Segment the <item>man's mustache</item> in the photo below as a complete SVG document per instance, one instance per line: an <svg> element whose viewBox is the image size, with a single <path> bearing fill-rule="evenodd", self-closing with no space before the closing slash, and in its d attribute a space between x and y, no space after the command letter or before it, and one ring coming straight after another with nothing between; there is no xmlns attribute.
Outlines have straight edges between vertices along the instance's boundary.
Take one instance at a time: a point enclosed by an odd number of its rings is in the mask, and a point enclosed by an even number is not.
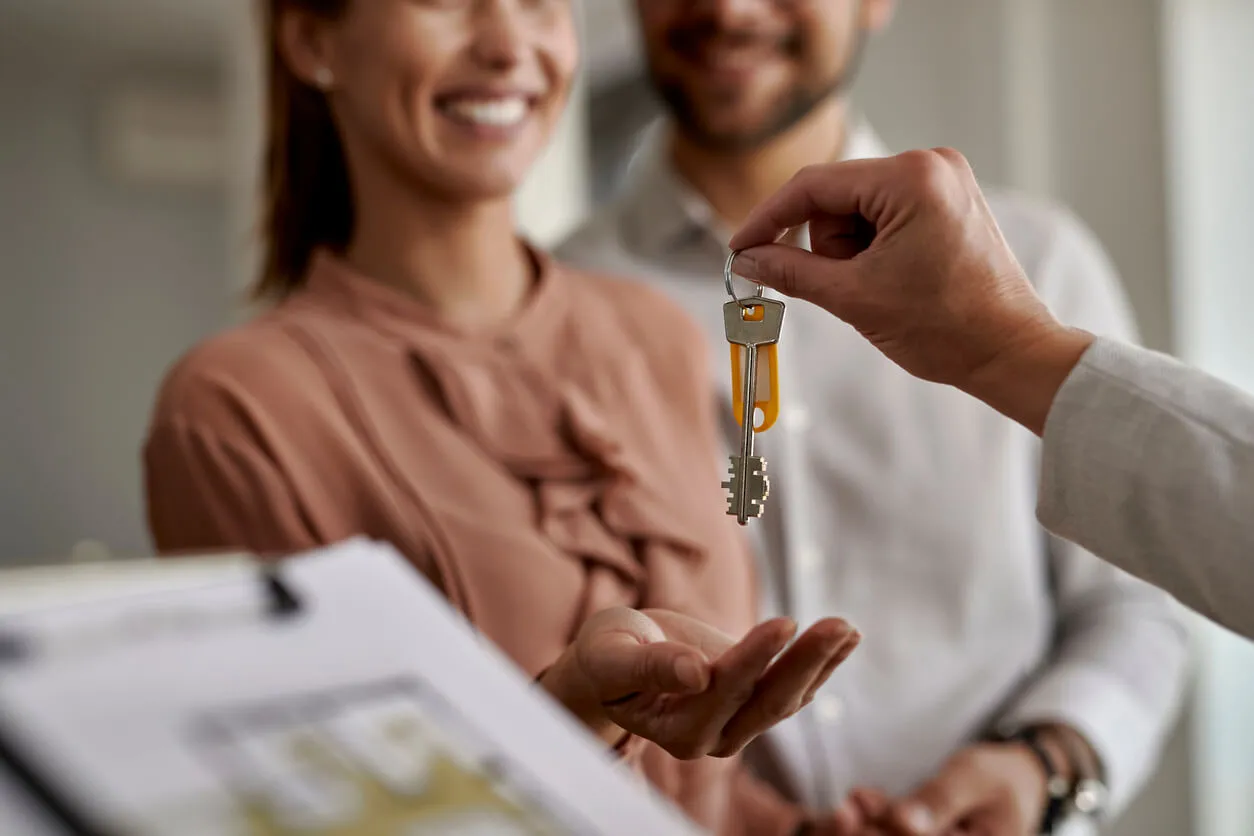
<svg viewBox="0 0 1254 836"><path fill-rule="evenodd" d="M753 47L775 49L790 55L800 52L802 41L800 34L795 31L771 31L747 29L727 29L710 22L705 22L673 28L668 34L666 41L671 49L684 54L697 53L713 44L735 48Z"/></svg>

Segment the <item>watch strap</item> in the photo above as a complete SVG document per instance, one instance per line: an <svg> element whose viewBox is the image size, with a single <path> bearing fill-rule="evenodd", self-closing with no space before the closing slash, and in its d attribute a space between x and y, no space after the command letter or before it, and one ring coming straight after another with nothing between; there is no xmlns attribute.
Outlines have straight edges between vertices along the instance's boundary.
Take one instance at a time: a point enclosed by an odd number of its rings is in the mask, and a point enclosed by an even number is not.
<svg viewBox="0 0 1254 836"><path fill-rule="evenodd" d="M1100 820L1105 812L1109 798L1109 794L1102 765L1090 748L1080 745L1072 736L1062 734L1060 742L1073 769L1075 780L1071 795L1071 810L1092 820Z"/></svg>
<svg viewBox="0 0 1254 836"><path fill-rule="evenodd" d="M1040 764L1046 776L1046 802L1036 832L1041 836L1054 836L1066 818L1069 810L1073 788L1070 782L1062 775L1050 754L1040 743L1035 729L1028 728L1008 736L999 738L1000 742L1020 744L1030 751Z"/></svg>

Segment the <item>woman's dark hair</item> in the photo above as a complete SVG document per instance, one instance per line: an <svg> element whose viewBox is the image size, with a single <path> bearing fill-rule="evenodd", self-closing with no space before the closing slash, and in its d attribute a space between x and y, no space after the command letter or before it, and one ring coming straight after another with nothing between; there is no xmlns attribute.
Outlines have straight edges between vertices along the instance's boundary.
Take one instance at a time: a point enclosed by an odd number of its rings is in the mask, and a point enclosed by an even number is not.
<svg viewBox="0 0 1254 836"><path fill-rule="evenodd" d="M267 71L266 136L263 179L263 219L264 257L261 272L251 291L259 299L280 299L302 285L313 251L322 246L340 250L347 246L355 222L347 166L342 144L325 95L296 77L288 67L279 44L279 22L284 11L295 7L333 20L344 13L350 0L262 0Z"/></svg>

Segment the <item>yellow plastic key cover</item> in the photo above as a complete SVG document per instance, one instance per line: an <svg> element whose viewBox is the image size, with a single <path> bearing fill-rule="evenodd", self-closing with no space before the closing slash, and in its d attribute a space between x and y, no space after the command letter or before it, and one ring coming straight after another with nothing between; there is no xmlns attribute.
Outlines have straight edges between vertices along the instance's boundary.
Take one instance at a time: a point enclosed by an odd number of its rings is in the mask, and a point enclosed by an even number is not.
<svg viewBox="0 0 1254 836"><path fill-rule="evenodd" d="M770 344L757 348L757 375L755 401L755 418L758 413L763 417L760 423L755 421L754 431L760 433L770 429L778 418L779 408L777 344ZM731 343L730 348L732 376L733 410L738 424L743 424L743 367L747 348ZM745 319L761 319L765 314L764 307L755 306L746 310Z"/></svg>

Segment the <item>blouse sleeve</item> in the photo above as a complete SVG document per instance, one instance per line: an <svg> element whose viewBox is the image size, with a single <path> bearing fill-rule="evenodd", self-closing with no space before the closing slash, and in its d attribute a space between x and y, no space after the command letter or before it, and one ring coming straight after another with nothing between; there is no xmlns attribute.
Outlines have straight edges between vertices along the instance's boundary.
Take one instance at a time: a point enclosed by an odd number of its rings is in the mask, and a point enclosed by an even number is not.
<svg viewBox="0 0 1254 836"><path fill-rule="evenodd" d="M312 548L318 544L294 494L279 468L258 447L176 420L153 427L144 448L144 467L148 524L158 553L167 554L237 549L260 555L280 555Z"/></svg>

